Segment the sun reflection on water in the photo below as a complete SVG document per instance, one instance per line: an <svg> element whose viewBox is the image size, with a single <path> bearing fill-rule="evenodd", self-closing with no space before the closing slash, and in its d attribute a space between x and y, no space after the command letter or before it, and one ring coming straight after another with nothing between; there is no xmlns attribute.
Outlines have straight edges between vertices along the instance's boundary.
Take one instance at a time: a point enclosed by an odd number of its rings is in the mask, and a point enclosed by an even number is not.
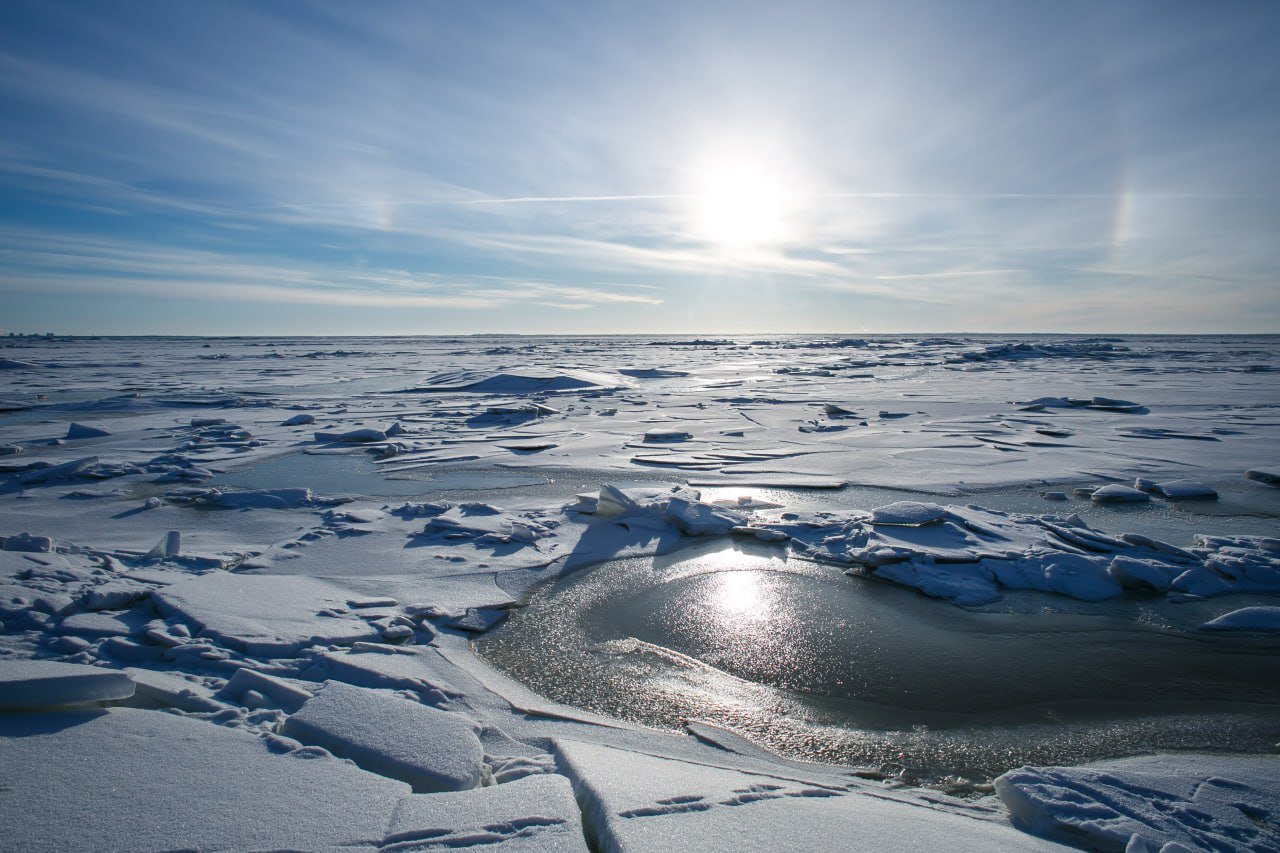
<svg viewBox="0 0 1280 853"><path fill-rule="evenodd" d="M731 571L719 573L709 599L718 612L721 618L766 620L770 618L773 607L772 597L764 595L761 586L759 573L752 571Z"/></svg>

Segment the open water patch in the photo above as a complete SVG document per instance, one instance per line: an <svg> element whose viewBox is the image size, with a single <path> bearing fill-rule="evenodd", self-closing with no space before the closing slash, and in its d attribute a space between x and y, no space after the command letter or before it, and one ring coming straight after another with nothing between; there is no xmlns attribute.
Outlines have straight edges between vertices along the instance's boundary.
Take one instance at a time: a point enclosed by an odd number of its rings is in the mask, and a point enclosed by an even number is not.
<svg viewBox="0 0 1280 853"><path fill-rule="evenodd" d="M1026 592L987 608L959 608L888 584L846 576L833 567L789 559L778 549L734 547L613 561L553 582L504 625L476 642L481 655L551 699L629 720L673 729L690 720L707 721L739 732L763 746L793 757L877 768L920 784L959 777L982 781L1023 763L1068 764L1169 749L1269 752L1280 737L1280 638L1211 636L1194 630L1203 621L1247 603L1244 596L1178 605L1149 597L1090 604Z"/></svg>

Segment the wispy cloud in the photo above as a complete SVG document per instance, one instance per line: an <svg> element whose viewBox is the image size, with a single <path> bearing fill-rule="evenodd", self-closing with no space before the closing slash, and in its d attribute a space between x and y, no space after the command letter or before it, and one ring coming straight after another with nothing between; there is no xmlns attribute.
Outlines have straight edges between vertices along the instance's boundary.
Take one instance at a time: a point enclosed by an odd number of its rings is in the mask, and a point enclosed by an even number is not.
<svg viewBox="0 0 1280 853"><path fill-rule="evenodd" d="M0 286L3 290L177 297L187 299L240 299L258 302L373 307L442 307L483 311L524 302L549 303L549 299L572 303L576 308L613 304L661 305L663 300L649 288L623 285L595 288L489 276L450 276L395 270L253 262L206 251L153 249L149 246L99 237L80 238L29 230L0 229Z"/></svg>
<svg viewBox="0 0 1280 853"><path fill-rule="evenodd" d="M351 4L316 0L302 5L159 4L147 7L27 3L0 34L0 230L0 298L34 304L36 293L94 293L132 299L140 324L172 300L198 299L331 307L335 325L354 315L342 307L420 308L485 315L514 329L530 314L570 313L579 328L625 331L633 307L672 324L686 322L692 295L711 313L732 293L734 316L806 326L893 326L918 315L1047 327L1046 304L1084 329L1088 311L1064 308L1087 291L1098 323L1112 323L1118 304L1167 298L1162 323L1212 316L1219 328L1257 328L1278 267L1280 112L1269 108L1280 74L1272 59L1280 14L1271 4L1247 4L1228 15L1197 5L954 4L927 0L910 27L893 4L820 2L808 17L763 3L728 14L722 5ZM696 223L702 178L741 153L775 191L785 232L754 245L718 246ZM1209 306L1195 287L1213 288Z"/></svg>

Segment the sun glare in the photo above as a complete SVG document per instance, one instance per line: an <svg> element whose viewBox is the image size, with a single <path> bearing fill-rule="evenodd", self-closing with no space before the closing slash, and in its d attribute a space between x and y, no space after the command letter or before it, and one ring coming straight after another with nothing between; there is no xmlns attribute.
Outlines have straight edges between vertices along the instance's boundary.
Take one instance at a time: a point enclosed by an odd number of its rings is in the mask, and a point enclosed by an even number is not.
<svg viewBox="0 0 1280 853"><path fill-rule="evenodd" d="M758 573L730 571L720 573L717 579L718 583L713 599L715 606L725 615L737 618L763 618L768 615L768 603L760 588Z"/></svg>
<svg viewBox="0 0 1280 853"><path fill-rule="evenodd" d="M747 160L728 160L707 165L696 173L697 190L692 200L692 233L696 238L720 247L724 252L739 253L783 242L786 238L786 222L791 206L791 198L781 177L762 162Z"/></svg>

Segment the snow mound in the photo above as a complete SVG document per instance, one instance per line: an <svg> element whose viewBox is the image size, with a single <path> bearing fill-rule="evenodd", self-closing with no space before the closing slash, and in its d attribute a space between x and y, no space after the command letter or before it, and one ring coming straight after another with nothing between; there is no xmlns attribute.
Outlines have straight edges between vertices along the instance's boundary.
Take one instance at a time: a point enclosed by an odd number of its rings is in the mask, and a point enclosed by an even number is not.
<svg viewBox="0 0 1280 853"><path fill-rule="evenodd" d="M44 660L1 660L0 665L0 711L13 711L128 698L134 693L135 686L132 680L122 672L85 665Z"/></svg>
<svg viewBox="0 0 1280 853"><path fill-rule="evenodd" d="M919 526L939 521L945 517L946 510L937 504L906 501L900 501L872 509L872 522L877 524L894 525Z"/></svg>
<svg viewBox="0 0 1280 853"><path fill-rule="evenodd" d="M1187 479L1179 479L1170 481L1155 483L1153 487L1153 492L1171 500L1203 499L1205 500L1218 499L1218 493L1207 485Z"/></svg>
<svg viewBox="0 0 1280 853"><path fill-rule="evenodd" d="M1270 486L1280 486L1280 473L1272 469L1250 469L1245 472L1244 478Z"/></svg>
<svg viewBox="0 0 1280 853"><path fill-rule="evenodd" d="M474 371L462 371L443 373L429 379L425 385L411 390L419 392L462 392L513 395L523 395L548 392L558 392L619 386L617 379L606 374L583 370L566 369L553 371L539 371L530 369L496 373L486 373Z"/></svg>
<svg viewBox="0 0 1280 853"><path fill-rule="evenodd" d="M476 787L482 781L483 753L474 721L460 715L439 710L383 692L329 680L300 710L285 721L280 733L308 744L323 747L339 757L347 758L368 771L404 781L420 793L463 790Z"/></svg>
<svg viewBox="0 0 1280 853"><path fill-rule="evenodd" d="M1118 484L1110 484L1097 489L1091 493L1091 499L1098 503L1130 503L1147 502L1151 499L1148 493L1135 488Z"/></svg>
<svg viewBox="0 0 1280 853"><path fill-rule="evenodd" d="M1091 849L1153 853L1163 849L1280 850L1280 834L1273 823L1280 810L1280 757L1173 756L1161 755L1114 762L1087 768L1020 768L995 779L996 792L1019 823L1035 834Z"/></svg>
<svg viewBox="0 0 1280 853"><path fill-rule="evenodd" d="M1272 606L1254 606L1243 608L1227 613L1201 625L1200 630L1217 631L1237 631L1271 633L1280 634L1280 607Z"/></svg>

